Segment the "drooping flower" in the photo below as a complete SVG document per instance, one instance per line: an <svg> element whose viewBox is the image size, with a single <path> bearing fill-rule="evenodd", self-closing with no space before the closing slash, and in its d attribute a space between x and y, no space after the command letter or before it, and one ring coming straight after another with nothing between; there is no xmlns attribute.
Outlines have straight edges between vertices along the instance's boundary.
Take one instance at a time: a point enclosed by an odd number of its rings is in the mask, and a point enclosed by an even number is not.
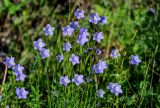
<svg viewBox="0 0 160 108"><path fill-rule="evenodd" d="M118 50L117 49L113 49L115 50L112 50L110 56L114 58L118 58L120 55Z"/></svg>
<svg viewBox="0 0 160 108"><path fill-rule="evenodd" d="M74 21L76 22L70 22L70 27L75 30L78 28L78 21Z"/></svg>
<svg viewBox="0 0 160 108"><path fill-rule="evenodd" d="M110 82L107 88L112 92L110 93L114 93L117 97L120 93L124 93L123 92L121 88L121 85L120 85L116 83Z"/></svg>
<svg viewBox="0 0 160 108"><path fill-rule="evenodd" d="M27 99L27 95L30 93L24 89L26 88L20 88L16 87L16 94L19 99Z"/></svg>
<svg viewBox="0 0 160 108"><path fill-rule="evenodd" d="M86 80L87 82L91 82L93 80L91 78L87 77Z"/></svg>
<svg viewBox="0 0 160 108"><path fill-rule="evenodd" d="M73 65L80 63L79 62L79 56L78 56L74 54L73 53L69 59L69 61L71 61Z"/></svg>
<svg viewBox="0 0 160 108"><path fill-rule="evenodd" d="M60 62L64 60L62 59L64 59L62 54L58 54L60 55L57 55L56 59Z"/></svg>
<svg viewBox="0 0 160 108"><path fill-rule="evenodd" d="M103 16L100 16L100 20L99 21L102 25L108 23L107 21L107 17Z"/></svg>
<svg viewBox="0 0 160 108"><path fill-rule="evenodd" d="M83 77L85 76L81 75L75 74L75 76L72 80L72 82L76 82L74 83L78 86L85 81L84 80Z"/></svg>
<svg viewBox="0 0 160 108"><path fill-rule="evenodd" d="M40 52L42 49L45 45L45 43L43 43L42 39L38 39L37 41L34 41L34 47L35 51L37 48Z"/></svg>
<svg viewBox="0 0 160 108"><path fill-rule="evenodd" d="M40 54L42 57L42 59L44 59L50 56L50 52L49 49L47 49L43 48L40 52Z"/></svg>
<svg viewBox="0 0 160 108"><path fill-rule="evenodd" d="M104 71L104 69L108 68L108 66L105 61L101 60L98 60L100 61L96 64L92 66L94 67L92 68L94 72L95 70L95 73L103 73Z"/></svg>
<svg viewBox="0 0 160 108"><path fill-rule="evenodd" d="M102 32L95 32L94 35L93 40L96 40L99 44L103 38L104 38Z"/></svg>
<svg viewBox="0 0 160 108"><path fill-rule="evenodd" d="M70 52L70 50L72 47L72 45L68 42L66 43L64 43L63 46L63 50L68 51L66 52Z"/></svg>
<svg viewBox="0 0 160 108"><path fill-rule="evenodd" d="M97 96L103 98L103 96L105 93L102 89L98 89L100 90L97 90Z"/></svg>
<svg viewBox="0 0 160 108"><path fill-rule="evenodd" d="M3 63L9 68L10 68L14 66L15 66L14 57L8 58L10 57L6 57L6 61Z"/></svg>
<svg viewBox="0 0 160 108"><path fill-rule="evenodd" d="M73 28L72 28L68 25L66 26L63 28L62 27L63 35L66 36L68 36L66 35L71 36L74 30Z"/></svg>
<svg viewBox="0 0 160 108"><path fill-rule="evenodd" d="M53 27L49 24L47 24L47 26L43 28L43 32L44 31L46 36L51 35L52 37L53 33L53 32L55 28Z"/></svg>
<svg viewBox="0 0 160 108"><path fill-rule="evenodd" d="M15 74L15 75L22 74L24 69L24 67L19 64L18 64L13 67L12 68Z"/></svg>
<svg viewBox="0 0 160 108"><path fill-rule="evenodd" d="M156 12L154 8L149 8L148 10L149 14L155 14Z"/></svg>
<svg viewBox="0 0 160 108"><path fill-rule="evenodd" d="M77 18L78 19L84 18L84 10L77 9L74 14Z"/></svg>
<svg viewBox="0 0 160 108"><path fill-rule="evenodd" d="M89 22L96 24L102 19L98 16L98 13L91 13L90 16Z"/></svg>
<svg viewBox="0 0 160 108"><path fill-rule="evenodd" d="M67 86L68 84L69 82L70 84L70 81L68 77L68 76L63 77L62 75L60 78L60 84L63 85Z"/></svg>
<svg viewBox="0 0 160 108"><path fill-rule="evenodd" d="M98 55L100 55L102 53L100 49L96 49L97 56Z"/></svg>
<svg viewBox="0 0 160 108"><path fill-rule="evenodd" d="M133 65L137 65L142 61L140 60L138 55L132 55L131 64Z"/></svg>

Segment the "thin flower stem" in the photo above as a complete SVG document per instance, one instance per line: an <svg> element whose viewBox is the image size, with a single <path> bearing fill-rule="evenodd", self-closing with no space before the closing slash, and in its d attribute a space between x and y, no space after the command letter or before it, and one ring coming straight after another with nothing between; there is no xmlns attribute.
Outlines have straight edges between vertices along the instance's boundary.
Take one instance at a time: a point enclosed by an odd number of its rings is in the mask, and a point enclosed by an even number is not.
<svg viewBox="0 0 160 108"><path fill-rule="evenodd" d="M1 60L0 63L3 63L5 66L4 77L3 76L2 86L0 91L0 95L2 95L3 87L5 83L7 74L8 67L7 69L7 67Z"/></svg>
<svg viewBox="0 0 160 108"><path fill-rule="evenodd" d="M121 66L121 70L123 67L124 59L126 55L128 50L130 47L130 46L137 35L137 31L136 31L128 46L124 54Z"/></svg>
<svg viewBox="0 0 160 108"><path fill-rule="evenodd" d="M70 19L76 7L79 2L79 0L77 0L72 9L70 13L69 12L68 24L70 21ZM69 4L70 6L70 2L69 0ZM69 9L69 11L70 11L70 10Z"/></svg>

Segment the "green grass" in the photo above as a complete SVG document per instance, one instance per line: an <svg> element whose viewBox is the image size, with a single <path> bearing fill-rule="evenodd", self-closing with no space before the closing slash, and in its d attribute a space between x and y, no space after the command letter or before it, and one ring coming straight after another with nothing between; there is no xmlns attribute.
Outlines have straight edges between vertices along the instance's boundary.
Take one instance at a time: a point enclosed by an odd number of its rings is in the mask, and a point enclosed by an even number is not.
<svg viewBox="0 0 160 108"><path fill-rule="evenodd" d="M25 72L27 75L25 82L16 82L13 71L9 68L6 81L3 87L2 98L0 104L0 108L5 108L6 104L13 108L97 108L143 108L160 108L160 66L159 68L160 60L160 31L159 33L160 25L160 3L156 2L148 2L141 0L129 0L125 1L109 0L108 1L104 0L99 1L95 0L93 5L91 0L85 3L81 2L77 5L76 2L68 2L64 3L60 9L56 7L57 5L57 1L51 2L43 0L29 0L27 1L23 0L17 3L9 2L9 0L0 1L0 52L4 52L8 56L14 56L16 63L22 64L25 68ZM105 37L100 45L92 41L89 42L82 47L78 44L76 44L76 39L79 33L78 30L71 38L67 37L62 37L62 32L59 26L63 27L68 24L69 21L75 21L72 11L75 7L73 6L80 6L80 8L85 10L87 18L79 21L80 28L83 27L88 28L90 33L89 38L92 40L93 34L96 31L102 31ZM59 84L60 76L68 75L71 80L76 73L92 78L93 82L86 82L78 87L73 83L71 83L66 87ZM46 44L46 48L50 49L50 57L44 60L39 55L38 51L34 50L33 41L41 37ZM108 24L101 26L102 25L95 26L91 25L88 20L91 9L100 14L98 15L103 15L108 16ZM92 66L97 63L99 59L103 59L108 63L109 67L103 74L95 74L91 73ZM121 94L117 97L107 89L109 82L116 82L122 85L123 94ZM16 98L15 87L25 87L29 92L28 98L25 100ZM56 28L53 37L46 37L42 30L43 27L49 23ZM72 53L78 54L81 58L81 61L79 65L72 66L68 59ZM129 62L131 58L131 56L136 54L139 55L142 62L137 66L131 66ZM103 52L102 56L98 57L94 51L84 54L84 50L89 47L101 48ZM112 48L120 49L121 57L117 59L112 59L109 55ZM70 53L62 51L62 47L63 43L69 41L72 43L73 47ZM96 96L96 89L103 89L105 92L104 98L100 98ZM61 63L56 62L56 55L62 53L66 59ZM157 14L149 14L147 10L151 7L155 8ZM1 73L0 79L3 80L4 67L2 65L0 69ZM9 43L1 40L5 38ZM94 61L92 61L92 57L96 57ZM2 57L3 62L6 57Z"/></svg>

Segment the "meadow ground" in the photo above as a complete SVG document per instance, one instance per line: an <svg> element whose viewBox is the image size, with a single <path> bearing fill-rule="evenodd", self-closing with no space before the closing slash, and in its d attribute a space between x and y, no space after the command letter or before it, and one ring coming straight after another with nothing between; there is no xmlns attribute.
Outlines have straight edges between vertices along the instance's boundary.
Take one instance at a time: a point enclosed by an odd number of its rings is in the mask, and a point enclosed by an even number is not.
<svg viewBox="0 0 160 108"><path fill-rule="evenodd" d="M1 0L0 4L0 80L1 84L0 89L0 108L160 108L160 31L160 2L157 0L101 0L21 0ZM14 57L14 62L9 58L6 60L7 57ZM75 14L77 9L82 10ZM71 25L70 22L77 22ZM50 24L47 29L47 24Z"/></svg>

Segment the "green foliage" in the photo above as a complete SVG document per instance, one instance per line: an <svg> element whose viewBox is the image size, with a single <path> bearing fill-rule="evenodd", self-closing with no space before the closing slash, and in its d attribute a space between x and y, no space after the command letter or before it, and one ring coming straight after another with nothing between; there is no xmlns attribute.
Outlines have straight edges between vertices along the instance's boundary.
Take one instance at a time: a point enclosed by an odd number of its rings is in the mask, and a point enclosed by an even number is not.
<svg viewBox="0 0 160 108"><path fill-rule="evenodd" d="M10 31L8 35L10 36L11 40L9 44L7 54L16 57L16 62L25 66L25 72L28 76L25 82L16 82L13 72L9 70L6 83L5 83L0 105L2 108L8 105L12 108L38 108L42 107L51 108L65 108L63 107L72 108L110 108L114 107L125 108L143 107L158 108L160 107L160 84L159 80L160 76L160 66L159 68L160 60L160 33L159 31L160 25L159 21L160 17L160 4L152 1L151 5L141 0L123 0L119 1L115 0L101 0L99 1L95 0L94 9L99 15L104 15L108 17L108 24L102 26L100 25L96 28L89 24L87 18L79 21L80 27L92 28L89 30L92 34L98 27L103 32L105 37L102 44L96 44L92 42L82 47L76 44L71 52L80 55L82 60L79 66L73 67L68 60L70 54L63 52L62 47L63 43L69 40L73 44L78 33L75 33L73 38L63 38L61 32L57 25L61 24L62 27L68 24L68 12L67 7L62 6L61 9L54 7L58 1L32 0L21 0L16 3L10 0L4 0L0 2L0 18L6 18L4 23L3 19L0 19L1 27L6 30L6 31L0 30L0 38L8 30ZM59 80L60 76L68 75L70 79L73 78L75 73L85 74L84 75L93 79L93 81L89 83L85 82L86 83L78 87L71 83L68 87L64 87L59 84ZM33 49L33 41L40 37L46 42L46 47L50 49L51 55L50 59L42 60L38 52ZM91 67L100 59L105 59L109 65L109 69L105 70L105 73L101 75L95 75L91 73ZM116 82L122 85L123 94L116 97L107 89L109 82ZM25 100L20 100L16 97L15 90L16 86L21 87L25 87L29 92L29 97ZM56 28L53 37L46 37L41 29L49 23ZM95 48L101 48L104 54L100 57L96 56L94 50L86 55L83 53L85 49L91 46ZM130 63L131 56L136 54L139 55L142 62L137 66L131 66ZM117 59L113 59L108 56L112 48L116 48L120 50L121 56ZM56 55L62 52L66 59L61 64L56 62ZM100 88L104 89L106 93L103 99L96 96L96 90ZM156 14L148 14L148 8L154 7ZM95 56L95 62L91 61L93 56ZM86 8L86 15L89 14ZM74 22L74 17L70 19ZM91 34L89 38L93 38ZM62 11L61 14L57 12Z"/></svg>

